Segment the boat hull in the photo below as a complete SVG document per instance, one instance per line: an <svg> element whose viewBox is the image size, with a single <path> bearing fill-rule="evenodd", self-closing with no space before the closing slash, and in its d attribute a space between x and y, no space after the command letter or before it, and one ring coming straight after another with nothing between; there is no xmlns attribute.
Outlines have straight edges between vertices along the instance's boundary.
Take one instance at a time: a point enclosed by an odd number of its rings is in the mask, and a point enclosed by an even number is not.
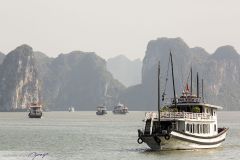
<svg viewBox="0 0 240 160"><path fill-rule="evenodd" d="M113 114L127 114L129 112L125 111L113 111Z"/></svg>
<svg viewBox="0 0 240 160"><path fill-rule="evenodd" d="M209 137L204 137L196 136L184 133L183 132L173 131L169 134L169 139L164 137L165 136L143 136L141 137L142 141L146 143L151 149L156 150L184 150L197 149L216 148L220 146L225 139L228 128L225 128L215 136Z"/></svg>
<svg viewBox="0 0 240 160"><path fill-rule="evenodd" d="M29 118L41 118L42 116L42 114L30 114L29 112L29 116L28 114Z"/></svg>
<svg viewBox="0 0 240 160"><path fill-rule="evenodd" d="M100 112L96 112L96 115L103 115L107 114L107 111L104 111Z"/></svg>

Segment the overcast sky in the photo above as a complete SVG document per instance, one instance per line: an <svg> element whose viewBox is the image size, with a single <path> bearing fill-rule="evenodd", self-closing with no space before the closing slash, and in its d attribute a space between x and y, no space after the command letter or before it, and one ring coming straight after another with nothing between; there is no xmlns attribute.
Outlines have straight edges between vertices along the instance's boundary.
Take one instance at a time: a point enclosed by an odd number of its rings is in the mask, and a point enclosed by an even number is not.
<svg viewBox="0 0 240 160"><path fill-rule="evenodd" d="M61 53L67 53L73 50L89 51L93 51L105 59L120 54L124 54L131 59L138 58L143 58L148 41L160 37L182 37L190 47L199 46L203 47L210 53L214 52L216 48L222 45L231 44L240 52L240 0L0 0L0 51L7 53L22 44L29 44L35 50L41 51L50 56L54 57Z"/></svg>

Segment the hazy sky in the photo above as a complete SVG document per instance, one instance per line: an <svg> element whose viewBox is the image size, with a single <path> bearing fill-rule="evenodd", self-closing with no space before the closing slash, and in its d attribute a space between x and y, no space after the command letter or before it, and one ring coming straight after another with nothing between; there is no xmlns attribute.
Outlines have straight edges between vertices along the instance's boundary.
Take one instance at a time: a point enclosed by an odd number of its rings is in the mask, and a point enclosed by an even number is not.
<svg viewBox="0 0 240 160"><path fill-rule="evenodd" d="M0 0L0 51L7 53L20 45L25 43L31 45L34 49L45 53L49 56L56 56L60 53L67 53L73 50L93 51L105 59L120 54L124 54L131 59L138 58L143 58L148 41L160 37L182 37L190 47L199 46L203 47L210 53L214 52L216 48L222 45L231 44L240 52L240 0Z"/></svg>

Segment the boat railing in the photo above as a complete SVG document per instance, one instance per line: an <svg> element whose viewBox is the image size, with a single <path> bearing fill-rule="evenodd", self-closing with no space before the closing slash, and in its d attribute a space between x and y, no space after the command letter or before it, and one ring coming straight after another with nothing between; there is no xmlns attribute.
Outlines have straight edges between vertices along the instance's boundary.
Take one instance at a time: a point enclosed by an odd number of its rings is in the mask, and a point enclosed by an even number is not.
<svg viewBox="0 0 240 160"><path fill-rule="evenodd" d="M182 97L180 98L176 98L177 103L200 103L201 102L201 98L199 97ZM171 99L173 103L174 101L173 97L172 99Z"/></svg>
<svg viewBox="0 0 240 160"><path fill-rule="evenodd" d="M184 112L161 112L160 114L160 118L165 118L176 119L174 118L182 119L180 118L186 119L190 119L203 120L207 120L212 119L212 118L211 114L207 113L200 113ZM153 112L146 112L145 119L145 120L150 119L156 119L158 118L158 114Z"/></svg>

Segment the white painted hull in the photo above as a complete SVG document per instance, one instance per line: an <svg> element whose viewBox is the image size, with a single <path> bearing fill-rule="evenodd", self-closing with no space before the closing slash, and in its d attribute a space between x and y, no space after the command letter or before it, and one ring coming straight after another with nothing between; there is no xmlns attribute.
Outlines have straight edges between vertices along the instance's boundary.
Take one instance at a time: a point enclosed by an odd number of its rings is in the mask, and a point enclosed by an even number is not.
<svg viewBox="0 0 240 160"><path fill-rule="evenodd" d="M204 137L193 136L181 133L182 132L178 132L172 131L170 134L170 139L168 140L165 139L164 136L158 137L161 141L160 146L156 141L153 136L146 136L142 137L144 143L145 142L151 149L156 150L183 150L196 149L215 148L219 147L225 139L226 135L228 129L225 129L225 130L218 134L218 135L211 137L208 138Z"/></svg>

